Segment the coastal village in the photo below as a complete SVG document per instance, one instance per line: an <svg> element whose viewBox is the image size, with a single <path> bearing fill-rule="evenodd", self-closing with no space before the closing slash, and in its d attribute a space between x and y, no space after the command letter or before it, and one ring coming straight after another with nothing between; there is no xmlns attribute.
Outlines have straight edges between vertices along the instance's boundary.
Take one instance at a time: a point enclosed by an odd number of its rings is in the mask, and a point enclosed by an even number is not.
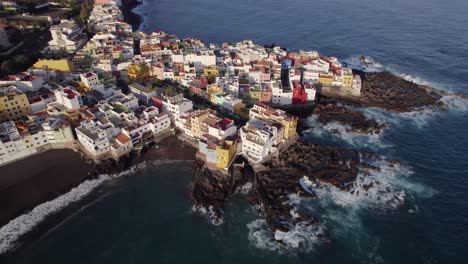
<svg viewBox="0 0 468 264"><path fill-rule="evenodd" d="M86 32L75 20L50 18L48 28L52 38L41 52L43 56L26 71L8 75L0 80L0 166L51 149L68 148L78 150L90 159L96 161L112 158L117 160L169 135L177 135L179 139L197 148L197 158L205 162L208 168L227 172L236 156L242 156L252 164L261 164L297 140L298 118L278 108L313 105L318 91L322 93L335 93L343 96L360 97L361 78L334 57L321 56L317 51L290 52L277 46L259 46L250 41L206 45L200 40L192 38L181 39L161 31L148 34L134 30L124 19L120 0L95 0L86 23ZM13 25L0 24L0 44L3 50L16 46L12 40L17 31ZM3 1L4 6L15 9L15 2Z"/></svg>
<svg viewBox="0 0 468 264"><path fill-rule="evenodd" d="M17 247L16 241L47 217L62 211L86 208L76 202L86 197L93 200L107 192L103 189L96 191L106 181L113 185L116 178L131 175L150 164L162 175L159 165L174 162L178 166L187 161L185 168L192 174L191 183L182 187L190 191L192 211L208 217L214 225L222 224L228 198L241 193L271 232L272 241L279 242L274 251L294 249L304 246L301 241L288 246L287 237L297 232L329 246L330 241L321 221L328 221L293 201L297 198L321 198L321 190L330 190L346 198L376 202L396 208L406 203L405 192L377 177L380 173L395 175L406 168L404 163L381 156L370 150L317 143L309 138L308 129L319 124L328 132L321 138L345 135L337 127L347 132L377 136L390 125L364 113L364 107L372 107L393 113L406 113L430 107L445 109L446 105L441 99L446 93L408 81L389 72L368 72L350 67L336 58L324 56L315 51L291 51L275 45L259 45L249 40L233 43L207 43L195 38L180 38L160 30L151 33L138 31L131 12L139 3L135 0L0 0L0 165L4 183L0 182L6 214L0 216L0 224L6 223L6 239L0 239L0 254ZM373 61L361 56L360 61L363 66L373 67ZM19 216L24 212L34 215L34 224ZM131 200L129 208L140 202Z"/></svg>

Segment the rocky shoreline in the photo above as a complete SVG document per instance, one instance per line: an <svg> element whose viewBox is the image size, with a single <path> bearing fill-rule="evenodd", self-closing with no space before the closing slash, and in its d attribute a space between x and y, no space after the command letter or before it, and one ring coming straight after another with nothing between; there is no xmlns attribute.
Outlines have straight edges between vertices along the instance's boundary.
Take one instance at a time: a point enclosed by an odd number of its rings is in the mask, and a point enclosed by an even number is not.
<svg viewBox="0 0 468 264"><path fill-rule="evenodd" d="M313 111L319 122L324 125L335 122L345 126L347 130L355 133L366 134L380 134L389 124L382 124L373 119L367 118L358 108L372 107L395 113L401 113L422 110L426 108L436 108L440 110L444 110L448 107L441 100L446 93L428 86L420 85L406 80L389 72L374 72L370 73L354 70L355 73L361 75L362 83L361 95L359 98L355 97L346 97L330 95L321 95Z"/></svg>
<svg viewBox="0 0 468 264"><path fill-rule="evenodd" d="M388 111L400 113L404 112L408 112L420 109L424 107L439 107L443 108L446 106L440 100L442 97L442 91L438 91L431 87L417 84L413 82L408 81L389 72L367 73L363 72L359 72L363 81L362 83L361 96L360 100L363 107L377 107Z"/></svg>
<svg viewBox="0 0 468 264"><path fill-rule="evenodd" d="M318 225L319 221L315 216L297 210L289 202L289 195L293 194L307 198L315 198L316 194L312 191L304 188L301 184L301 179L306 175L311 182L318 182L322 184L329 184L343 191L353 192L353 185L362 170L378 171L381 169L364 161L377 158L373 153L335 147L315 145L299 141L280 153L278 157L264 163L263 169L255 171L243 160L238 162L227 174L210 170L199 163L195 164L193 183L191 187L194 208L204 208L203 212L207 212L213 223L221 223L227 199L246 183L250 182L252 186L246 197L252 206L257 209L259 214L265 218L272 232L288 232L299 223L306 223L306 225ZM370 184L363 189L374 187Z"/></svg>
<svg viewBox="0 0 468 264"><path fill-rule="evenodd" d="M369 119L361 112L347 107L338 101L336 100L326 98L322 98L315 108L312 114L316 115L319 122L325 125L329 123L336 122L347 126L349 130L356 133L369 134L377 134L381 133L384 129L388 127L386 124L382 124L378 123L375 119Z"/></svg>

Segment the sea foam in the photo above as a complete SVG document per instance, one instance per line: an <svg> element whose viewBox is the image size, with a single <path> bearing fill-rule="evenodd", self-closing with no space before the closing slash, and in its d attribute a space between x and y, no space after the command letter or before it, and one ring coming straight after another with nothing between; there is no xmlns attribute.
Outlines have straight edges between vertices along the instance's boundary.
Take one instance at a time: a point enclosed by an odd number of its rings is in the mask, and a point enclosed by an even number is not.
<svg viewBox="0 0 468 264"><path fill-rule="evenodd" d="M192 212L194 212L200 215L205 216L210 220L211 224L216 225L214 226L222 225L224 222L222 214L220 217L217 213L216 214L214 207L211 205L207 207L199 205L193 205L192 208Z"/></svg>
<svg viewBox="0 0 468 264"><path fill-rule="evenodd" d="M289 231L285 232L278 230L273 233L264 219L257 219L248 224L247 225L249 231L248 238L252 245L260 249L271 251L275 251L280 253L287 252L311 252L326 241L324 238L325 232L325 227L321 225L310 224L306 222L300 222L294 225Z"/></svg>
<svg viewBox="0 0 468 264"><path fill-rule="evenodd" d="M128 170L120 173L111 175L103 174L97 177L96 179L88 180L82 183L68 192L52 200L39 205L29 212L14 219L0 229L0 255L5 253L19 246L19 241L20 237L31 231L34 227L51 215L60 211L70 204L77 201L81 200L102 184L107 181L126 175L132 174L137 170L142 169L146 166L144 162Z"/></svg>
<svg viewBox="0 0 468 264"><path fill-rule="evenodd" d="M338 141L342 141L353 147L362 148L380 149L390 147L391 145L383 141L383 137L385 130L383 130L379 133L370 134L358 133L351 130L350 126L346 125L336 122L330 122L324 125L318 121L317 116L313 115L309 117L308 116L307 121L310 128L303 133L326 140Z"/></svg>
<svg viewBox="0 0 468 264"><path fill-rule="evenodd" d="M364 65L361 60L362 56L354 55L347 58L343 59L343 62L347 63L349 68L357 69L366 72L381 72L385 70L387 70L386 69L383 64L382 64L378 62L373 58L368 56L365 57L368 62L368 65Z"/></svg>

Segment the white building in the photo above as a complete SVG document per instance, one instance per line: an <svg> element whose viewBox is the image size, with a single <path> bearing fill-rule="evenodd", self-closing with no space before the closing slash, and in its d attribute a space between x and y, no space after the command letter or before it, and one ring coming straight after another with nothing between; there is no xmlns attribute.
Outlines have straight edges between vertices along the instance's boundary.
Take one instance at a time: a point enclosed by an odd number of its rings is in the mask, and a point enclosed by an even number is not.
<svg viewBox="0 0 468 264"><path fill-rule="evenodd" d="M20 74L6 76L8 77L0 81L0 85L13 85L17 87L20 91L25 92L33 92L37 91L41 88L42 88L44 84L44 80L43 77L36 75L32 75L28 73L22 73Z"/></svg>
<svg viewBox="0 0 468 264"><path fill-rule="evenodd" d="M83 33L81 28L77 24L77 23L71 20L61 20L59 25L55 25L50 27L50 31L53 39L49 43L49 47L50 51L55 52L62 52L73 53L77 51L83 47L86 43L87 39L86 34Z"/></svg>
<svg viewBox="0 0 468 264"><path fill-rule="evenodd" d="M93 90L97 89L98 86L102 86L102 85L97 74L91 72L87 72L89 73L80 74L80 78L82 83L87 87Z"/></svg>
<svg viewBox="0 0 468 264"><path fill-rule="evenodd" d="M185 113L193 109L193 105L192 101L188 100L189 99L184 98L182 94L177 95L169 98L168 97L166 101L163 101L163 105L162 110L163 112L168 114L171 120L174 121Z"/></svg>
<svg viewBox="0 0 468 264"><path fill-rule="evenodd" d="M91 120L87 120L82 122L80 126L75 129L78 139L78 140L86 151L95 158L101 157L110 154L110 142L108 138L107 134L105 130L99 128L96 123Z"/></svg>
<svg viewBox="0 0 468 264"><path fill-rule="evenodd" d="M115 137L111 142L110 147L111 151L111 155L116 159L118 159L123 156L127 154L133 150L133 146L131 138L127 135L123 133L121 133Z"/></svg>
<svg viewBox="0 0 468 264"><path fill-rule="evenodd" d="M291 105L293 100L293 91L290 89L286 90L285 88L284 90L280 81L276 81L278 82L273 82L272 88L272 92L273 96L272 97L272 101L274 104L285 105Z"/></svg>
<svg viewBox="0 0 468 264"><path fill-rule="evenodd" d="M54 93L56 98L56 102L61 105L68 109L78 109L82 107L83 105L82 99L80 94L76 91L70 88L63 88L61 87L54 90Z"/></svg>
<svg viewBox="0 0 468 264"><path fill-rule="evenodd" d="M0 164L5 164L5 163L13 161L22 157L28 156L35 153L35 149L31 149L27 148L25 141L21 138L20 134L13 121L8 121L0 124Z"/></svg>
<svg viewBox="0 0 468 264"><path fill-rule="evenodd" d="M352 83L352 94L356 96L360 96L361 93L362 83L361 77L358 75L354 75Z"/></svg>
<svg viewBox="0 0 468 264"><path fill-rule="evenodd" d="M259 163L268 156L278 151L277 150L276 146L282 138L282 126L278 124L265 122L265 121L255 119L249 121L245 126L240 129L240 134L242 142L242 150L249 160L255 163Z"/></svg>
<svg viewBox="0 0 468 264"><path fill-rule="evenodd" d="M220 106L232 113L234 110L235 105L242 103L242 100L231 94L226 95L222 96L221 100L222 104L220 104Z"/></svg>
<svg viewBox="0 0 468 264"><path fill-rule="evenodd" d="M60 116L53 117L49 116L43 117L43 116L38 120L33 119L23 122L16 123L12 121L8 121L0 124L0 165L33 155L42 151L55 148L68 148L72 147L74 143L74 139L71 127L64 117Z"/></svg>

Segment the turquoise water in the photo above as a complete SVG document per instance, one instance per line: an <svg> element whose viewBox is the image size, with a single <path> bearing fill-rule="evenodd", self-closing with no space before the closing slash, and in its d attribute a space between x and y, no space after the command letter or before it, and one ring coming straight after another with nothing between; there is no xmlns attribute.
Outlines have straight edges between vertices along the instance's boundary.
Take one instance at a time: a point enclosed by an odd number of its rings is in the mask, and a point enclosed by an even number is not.
<svg viewBox="0 0 468 264"><path fill-rule="evenodd" d="M106 189L107 195L37 242L25 248L5 263L298 263L466 263L468 236L468 138L467 101L456 97L446 97L450 109L445 112L428 111L403 115L394 115L375 110L364 110L367 115L390 124L390 128L380 137L359 136L339 130L339 134L330 133L330 128L320 126L311 118L312 129L302 135L311 142L372 150L389 159L397 159L407 164L398 171L384 171L375 177L392 188L394 195L404 193L404 203L396 209L372 199L354 199L333 190L323 190L322 199L313 201L299 201L299 207L318 215L331 241L329 246L316 241L311 230L296 233L290 241L303 241L306 246L299 250L281 251L264 225L260 216L256 215L241 195L236 195L228 204L224 225L213 227L205 217L193 215L187 188L191 178L190 165L179 164L150 166L132 177L122 178ZM141 29L148 32L159 29L184 37L195 36L209 42L237 41L251 39L259 43L276 43L291 49L316 49L327 55L334 55L352 62L361 55L370 56L386 69L416 81L449 91L468 92L468 1L421 0L405 1L401 0L257 1L246 0L232 1L198 0L143 0L144 4L137 10L146 16Z"/></svg>

